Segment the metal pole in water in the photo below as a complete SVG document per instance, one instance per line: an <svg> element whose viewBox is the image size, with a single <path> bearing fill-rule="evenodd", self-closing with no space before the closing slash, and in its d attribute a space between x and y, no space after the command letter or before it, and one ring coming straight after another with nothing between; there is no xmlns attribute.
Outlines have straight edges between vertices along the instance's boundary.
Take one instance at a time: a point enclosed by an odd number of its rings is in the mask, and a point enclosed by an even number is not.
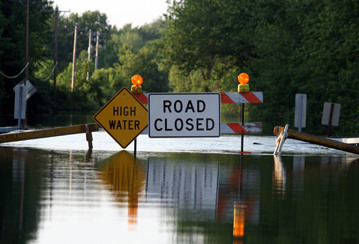
<svg viewBox="0 0 359 244"><path fill-rule="evenodd" d="M332 103L331 106L329 118L327 132L327 137L330 137L330 133L332 124L332 120L334 108L334 103Z"/></svg>
<svg viewBox="0 0 359 244"><path fill-rule="evenodd" d="M22 102L22 87L20 84L19 89L19 104L18 119L18 126L20 129L21 125L21 118Z"/></svg>
<svg viewBox="0 0 359 244"><path fill-rule="evenodd" d="M349 144L334 140L332 140L325 138L308 134L304 133L302 133L289 129L287 131L288 135L287 138L289 138L299 140L310 143L328 147L348 152L352 153L359 154L359 147L354 146ZM274 126L273 134L274 134L278 136L286 129L284 127L276 126L275 128Z"/></svg>
<svg viewBox="0 0 359 244"><path fill-rule="evenodd" d="M242 125L244 128L244 103L242 103L241 110L241 119ZM244 139L244 135L242 132L241 137L241 153L243 153Z"/></svg>
<svg viewBox="0 0 359 244"><path fill-rule="evenodd" d="M298 128L298 132L301 132L302 126L302 117L303 101L303 96L301 93L300 97L300 101L299 116L299 121Z"/></svg>
<svg viewBox="0 0 359 244"><path fill-rule="evenodd" d="M137 145L137 137L134 141L134 156L136 159Z"/></svg>

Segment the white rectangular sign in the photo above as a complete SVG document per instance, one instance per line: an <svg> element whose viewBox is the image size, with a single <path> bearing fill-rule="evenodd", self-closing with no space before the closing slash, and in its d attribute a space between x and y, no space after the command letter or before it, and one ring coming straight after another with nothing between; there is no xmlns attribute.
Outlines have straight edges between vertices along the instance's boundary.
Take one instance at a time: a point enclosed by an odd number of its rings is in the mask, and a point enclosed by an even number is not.
<svg viewBox="0 0 359 244"><path fill-rule="evenodd" d="M306 126L306 117L307 99L307 95L305 94L296 94L295 101L295 121L294 126L297 127L305 128Z"/></svg>
<svg viewBox="0 0 359 244"><path fill-rule="evenodd" d="M332 117L331 122L331 126L338 126L339 122L340 112L341 108L341 104L331 103L325 102L324 105L323 109L322 122L321 120L322 125L329 125L330 115L332 104L333 106Z"/></svg>
<svg viewBox="0 0 359 244"><path fill-rule="evenodd" d="M37 90L28 79L26 82L26 90L25 92L26 96L26 100L28 100L33 94L37 92ZM20 82L13 88L14 92L16 92L15 90L17 86L24 85L25 81L25 79Z"/></svg>
<svg viewBox="0 0 359 244"><path fill-rule="evenodd" d="M19 85L15 86L15 94L14 113L14 117L15 119L19 119L19 115L20 115L20 119L25 119L26 113L26 87L23 85Z"/></svg>
<svg viewBox="0 0 359 244"><path fill-rule="evenodd" d="M148 97L148 107L149 111L148 115L149 137L154 138L199 137L220 137L220 93L150 93Z"/></svg>

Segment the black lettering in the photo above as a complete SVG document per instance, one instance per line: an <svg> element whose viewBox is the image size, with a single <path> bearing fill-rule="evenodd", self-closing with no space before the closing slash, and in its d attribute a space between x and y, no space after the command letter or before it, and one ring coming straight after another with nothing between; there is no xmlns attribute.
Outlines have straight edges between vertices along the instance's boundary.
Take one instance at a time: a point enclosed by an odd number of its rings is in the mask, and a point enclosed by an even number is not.
<svg viewBox="0 0 359 244"><path fill-rule="evenodd" d="M128 120L128 128L129 130L133 130L132 126L133 120Z"/></svg>
<svg viewBox="0 0 359 244"><path fill-rule="evenodd" d="M119 107L117 106L116 108L114 105L113 110L113 116L116 116L116 112L118 117L119 111Z"/></svg>
<svg viewBox="0 0 359 244"><path fill-rule="evenodd" d="M206 121L206 130L213 130L214 126L215 123L214 123L213 119L209 118L207 118ZM212 125L210 128L209 124L209 121L211 121Z"/></svg>
<svg viewBox="0 0 359 244"><path fill-rule="evenodd" d="M126 130L126 124L127 120L123 120L124 128L122 129Z"/></svg>
<svg viewBox="0 0 359 244"><path fill-rule="evenodd" d="M204 129L205 128L201 128L199 127L203 124L199 121L203 121L205 119L201 118L197 118L196 129L199 131L203 131Z"/></svg>
<svg viewBox="0 0 359 244"><path fill-rule="evenodd" d="M115 129L116 121L117 120L109 120L110 129Z"/></svg>
<svg viewBox="0 0 359 244"><path fill-rule="evenodd" d="M179 119L176 119L175 123L175 127L177 131L181 131L183 128L183 123L182 119L178 118ZM180 121L180 127L178 127L178 123L176 122Z"/></svg>
<svg viewBox="0 0 359 244"><path fill-rule="evenodd" d="M165 119L165 131L172 131L172 129L168 128L167 125L167 119Z"/></svg>
<svg viewBox="0 0 359 244"><path fill-rule="evenodd" d="M183 105L181 101L180 100L176 100L174 104L174 110L178 113L180 113L182 111L183 107ZM177 104L181 105L180 106L180 109L177 109Z"/></svg>
<svg viewBox="0 0 359 244"><path fill-rule="evenodd" d="M128 116L129 112L128 109L129 109L126 105L123 110L123 112L124 116Z"/></svg>
<svg viewBox="0 0 359 244"><path fill-rule="evenodd" d="M197 112L203 112L205 110L206 106L203 100L197 100ZM202 109L200 108L200 104L202 104Z"/></svg>
<svg viewBox="0 0 359 244"><path fill-rule="evenodd" d="M170 103L172 102L168 100L164 100L163 103L163 112L166 113L166 109L167 107L170 114L171 112L171 108L169 107L173 104Z"/></svg>
<svg viewBox="0 0 359 244"><path fill-rule="evenodd" d="M135 120L135 128L133 129L137 130L135 129L139 130L140 121L139 120Z"/></svg>
<svg viewBox="0 0 359 244"><path fill-rule="evenodd" d="M192 100L189 100L187 105L186 108L185 112L186 114L188 110L191 109L194 114L195 112L192 102L190 101Z"/></svg>
<svg viewBox="0 0 359 244"><path fill-rule="evenodd" d="M162 122L162 119L156 119L154 124L156 131L162 131L162 128L158 128L157 125L158 120L159 121Z"/></svg>
<svg viewBox="0 0 359 244"><path fill-rule="evenodd" d="M119 127L122 131L121 122L120 120L117 121L117 125L116 129L119 129Z"/></svg>
<svg viewBox="0 0 359 244"><path fill-rule="evenodd" d="M130 116L136 116L136 107L130 107Z"/></svg>
<svg viewBox="0 0 359 244"><path fill-rule="evenodd" d="M190 128L188 127L185 128L189 131L192 131L194 128L193 124L190 122L193 122L193 119L192 118L188 118L186 121L186 124L190 126Z"/></svg>

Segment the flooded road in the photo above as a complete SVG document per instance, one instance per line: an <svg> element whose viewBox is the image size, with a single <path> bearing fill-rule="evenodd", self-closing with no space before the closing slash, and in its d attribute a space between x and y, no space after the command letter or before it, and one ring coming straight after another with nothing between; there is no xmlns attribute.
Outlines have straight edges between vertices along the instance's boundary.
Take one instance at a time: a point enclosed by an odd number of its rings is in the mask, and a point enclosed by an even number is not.
<svg viewBox="0 0 359 244"><path fill-rule="evenodd" d="M276 137L244 136L244 150L253 154L239 155L240 136L225 136L218 138L192 139L151 139L146 136L139 136L137 144L137 158L133 153L133 144L123 151L104 131L93 133L93 150L88 152L85 134L2 144L0 148L0 243L203 243L359 243L359 163L356 155L291 140L286 140L281 157L273 157Z"/></svg>

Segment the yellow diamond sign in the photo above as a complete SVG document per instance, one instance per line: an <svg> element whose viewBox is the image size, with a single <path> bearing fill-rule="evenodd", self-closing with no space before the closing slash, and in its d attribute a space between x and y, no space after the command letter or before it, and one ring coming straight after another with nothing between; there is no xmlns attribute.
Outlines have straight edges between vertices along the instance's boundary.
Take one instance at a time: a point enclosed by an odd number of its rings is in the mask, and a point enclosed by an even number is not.
<svg viewBox="0 0 359 244"><path fill-rule="evenodd" d="M122 88L119 92L102 107L93 117L96 122L118 143L119 143L122 148L126 148L135 138L145 130L148 124L148 112L146 107L140 102L137 99L127 88Z"/></svg>

